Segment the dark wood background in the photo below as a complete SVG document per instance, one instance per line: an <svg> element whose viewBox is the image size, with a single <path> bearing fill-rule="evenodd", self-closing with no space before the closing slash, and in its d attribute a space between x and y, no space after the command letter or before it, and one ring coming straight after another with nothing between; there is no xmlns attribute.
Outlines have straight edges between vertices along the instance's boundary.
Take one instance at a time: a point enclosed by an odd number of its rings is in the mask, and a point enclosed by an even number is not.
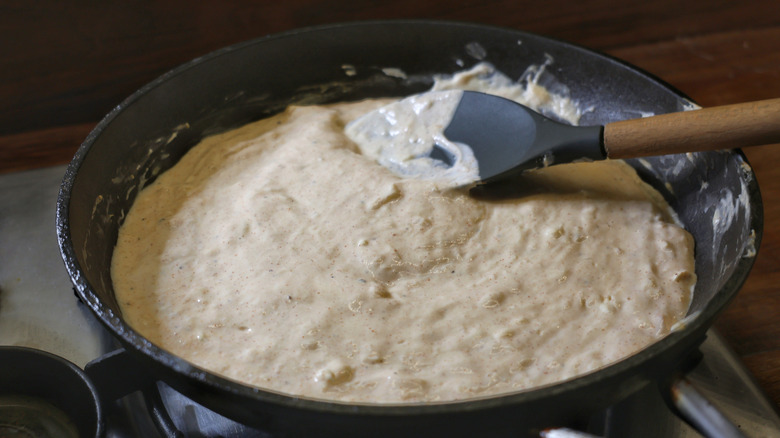
<svg viewBox="0 0 780 438"><path fill-rule="evenodd" d="M60 1L0 0L0 172L11 172L66 163L98 120L137 88L175 66L223 46L298 27L364 19L417 18L469 21L515 28L565 40L616 56L651 72L705 106L780 97L780 2L776 0L725 1L721 0L572 0L464 0L330 1L326 0L250 1ZM780 176L780 145L752 148L746 152L756 172L765 205L765 234L752 274L740 294L715 324L776 404L780 404Z"/></svg>

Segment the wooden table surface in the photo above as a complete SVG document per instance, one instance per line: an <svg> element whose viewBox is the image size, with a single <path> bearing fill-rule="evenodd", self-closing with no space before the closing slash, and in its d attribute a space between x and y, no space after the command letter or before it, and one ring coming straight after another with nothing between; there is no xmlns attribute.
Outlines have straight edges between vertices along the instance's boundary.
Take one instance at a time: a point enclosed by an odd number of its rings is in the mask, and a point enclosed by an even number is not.
<svg viewBox="0 0 780 438"><path fill-rule="evenodd" d="M616 56L658 76L704 106L780 97L780 3L776 0L666 0L658 1L600 0L586 1L458 0L334 1L318 0L266 2L245 1L223 2L172 1L134 2L76 0L72 1L0 1L0 110L0 173L4 173L67 163L83 139L101 117L140 86L181 63L230 44L302 26L366 19L416 18L470 21L519 29L561 39ZM780 145L753 148L745 151L758 177L765 208L765 229L755 265L739 295L715 323L717 328L739 355L775 404L780 404L780 180Z"/></svg>

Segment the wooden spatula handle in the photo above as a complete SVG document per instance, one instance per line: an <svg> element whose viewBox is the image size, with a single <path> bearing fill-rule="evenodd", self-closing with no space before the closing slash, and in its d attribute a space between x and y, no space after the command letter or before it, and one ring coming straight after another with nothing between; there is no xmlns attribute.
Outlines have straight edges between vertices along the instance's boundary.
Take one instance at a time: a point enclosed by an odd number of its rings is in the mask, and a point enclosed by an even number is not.
<svg viewBox="0 0 780 438"><path fill-rule="evenodd" d="M604 145L608 158L624 158L737 148L769 144L780 143L780 98L753 102L722 106L609 123L604 128Z"/></svg>

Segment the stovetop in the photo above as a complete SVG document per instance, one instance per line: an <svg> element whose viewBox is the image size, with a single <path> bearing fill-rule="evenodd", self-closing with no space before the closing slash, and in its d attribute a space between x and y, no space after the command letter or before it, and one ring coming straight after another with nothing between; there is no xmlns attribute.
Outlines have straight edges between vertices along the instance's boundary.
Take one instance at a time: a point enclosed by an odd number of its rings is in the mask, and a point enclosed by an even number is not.
<svg viewBox="0 0 780 438"><path fill-rule="evenodd" d="M86 307L80 304L75 296L56 243L54 211L57 195L65 167L60 166L38 170L0 175L0 345L26 346L43 350L62 356L81 367L115 348L115 343ZM713 329L702 346L703 359L687 378L749 437L780 437L780 421L776 409L724 341ZM670 437L693 438L701 435L671 413L655 388L647 388L606 411L603 416L606 424L598 433L607 437ZM159 384L160 390L174 416L173 423L188 436L264 436L227 420L185 398L163 384ZM113 409L108 417L107 437L122 438L160 436L145 408L145 402L139 393L123 398ZM217 429L223 423L228 429Z"/></svg>

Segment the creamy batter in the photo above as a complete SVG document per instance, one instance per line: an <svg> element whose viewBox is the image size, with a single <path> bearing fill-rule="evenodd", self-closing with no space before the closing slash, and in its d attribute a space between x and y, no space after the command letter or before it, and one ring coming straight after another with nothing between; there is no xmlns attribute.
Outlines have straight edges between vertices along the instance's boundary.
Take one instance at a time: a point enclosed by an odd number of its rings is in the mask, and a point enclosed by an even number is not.
<svg viewBox="0 0 780 438"><path fill-rule="evenodd" d="M511 185L511 196L478 197L435 178L404 177L377 163L344 134L345 125L389 101L367 101L326 106L292 107L278 115L205 140L139 195L121 229L112 264L112 275L118 301L127 322L154 343L206 369L247 384L288 394L350 402L393 403L448 401L515 391L569 379L626 357L667 334L674 323L685 316L695 280L692 237L678 226L659 194L639 180L632 168L619 161L555 166L526 174Z"/></svg>
<svg viewBox="0 0 780 438"><path fill-rule="evenodd" d="M453 115L462 95L462 90L450 90L446 91L434 91L411 96L367 113L349 123L344 131L350 139L358 145L361 154L373 160L402 177L434 179L453 187L471 185L479 180L479 166L469 145L449 141L443 132ZM447 164L430 156L435 144L449 156L452 163Z"/></svg>

